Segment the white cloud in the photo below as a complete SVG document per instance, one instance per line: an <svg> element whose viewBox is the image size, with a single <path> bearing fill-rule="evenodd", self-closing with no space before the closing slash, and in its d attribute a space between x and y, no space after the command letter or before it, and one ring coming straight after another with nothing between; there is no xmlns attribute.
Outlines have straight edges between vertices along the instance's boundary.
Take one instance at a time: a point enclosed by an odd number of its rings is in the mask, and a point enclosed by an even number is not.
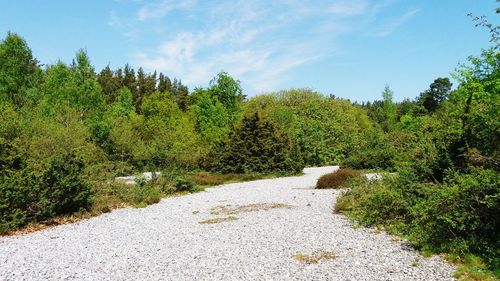
<svg viewBox="0 0 500 281"><path fill-rule="evenodd" d="M164 16L170 12L175 10L179 10L191 8L195 5L195 0L165 0L152 4L147 4L140 8L138 12L137 17L139 21L143 21L154 18L159 18Z"/></svg>
<svg viewBox="0 0 500 281"><path fill-rule="evenodd" d="M390 22L386 24L377 32L375 34L376 37L385 37L390 35L396 31L397 29L408 21L421 10L417 9L414 9L405 13L401 16L399 18L395 19Z"/></svg>
<svg viewBox="0 0 500 281"><path fill-rule="evenodd" d="M246 89L252 92L274 90L282 85L293 69L315 60L325 59L336 52L339 35L349 34L378 25L378 14L386 5L390 5L396 0L345 0L305 2L301 0L244 0L224 1L162 0L151 4L141 5L131 19L125 20L112 13L108 24L119 30L125 35L145 36L141 33L162 30L158 35L160 39L155 48L144 46L137 49L132 56L134 65L141 66L150 71L161 71L170 76L180 78L191 88L206 85L212 77L222 70L226 71L250 87ZM412 10L393 21L380 27L376 36L386 36L390 34L416 14L419 10ZM149 19L158 19L168 15L168 21L154 21L155 27ZM179 10L188 10L188 13L173 13Z"/></svg>
<svg viewBox="0 0 500 281"><path fill-rule="evenodd" d="M368 3L365 1L342 1L340 2L336 2L332 4L328 7L327 11L338 16L343 17L355 16L364 14L367 11L368 7Z"/></svg>

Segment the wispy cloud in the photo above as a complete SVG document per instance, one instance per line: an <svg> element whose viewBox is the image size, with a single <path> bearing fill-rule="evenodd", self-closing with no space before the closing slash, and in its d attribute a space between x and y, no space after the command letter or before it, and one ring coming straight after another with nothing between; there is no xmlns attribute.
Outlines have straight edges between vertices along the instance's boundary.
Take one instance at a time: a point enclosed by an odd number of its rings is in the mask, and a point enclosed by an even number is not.
<svg viewBox="0 0 500 281"><path fill-rule="evenodd" d="M339 2L336 2L330 5L327 10L333 14L338 15L336 16L346 17L365 14L364 13L367 11L368 7L368 3L365 1L343 1Z"/></svg>
<svg viewBox="0 0 500 281"><path fill-rule="evenodd" d="M143 21L154 18L160 18L164 16L168 13L175 10L187 9L192 7L196 4L195 0L163 0L163 1L156 3L151 4L147 4L140 8L137 15L138 20Z"/></svg>
<svg viewBox="0 0 500 281"><path fill-rule="evenodd" d="M108 25L114 28L120 32L121 34L129 39L132 39L136 38L137 34L137 30L134 24L122 18L115 13L117 12L112 11L109 18Z"/></svg>
<svg viewBox="0 0 500 281"><path fill-rule="evenodd" d="M133 63L150 71L161 71L170 76L182 78L190 87L202 86L220 71L224 70L251 87L250 91L254 93L271 90L281 86L293 70L305 64L334 55L338 47L339 36L363 30L365 26L372 26L378 20L377 16L384 6L380 4L388 5L397 0L343 0L306 2L299 0L278 0L274 1L258 0L214 1L179 0L163 0L140 5L133 17L125 21L113 13L109 23L123 33L142 34L136 30L149 33L159 30L156 47L144 46L137 48L132 55ZM419 10L412 10L389 24L383 24L376 36L387 36L411 18ZM149 19L157 19L152 23Z"/></svg>
<svg viewBox="0 0 500 281"><path fill-rule="evenodd" d="M385 37L390 35L395 32L398 28L404 24L417 14L420 10L418 9L414 9L405 13L398 18L391 20L392 21L383 25L381 29L375 33L375 36L380 37Z"/></svg>

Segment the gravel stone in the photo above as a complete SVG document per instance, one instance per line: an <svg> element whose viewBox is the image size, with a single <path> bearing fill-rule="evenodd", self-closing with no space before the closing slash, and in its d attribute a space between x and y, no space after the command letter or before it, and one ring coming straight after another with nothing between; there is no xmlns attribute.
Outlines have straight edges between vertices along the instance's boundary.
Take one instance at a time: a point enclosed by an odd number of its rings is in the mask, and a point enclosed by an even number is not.
<svg viewBox="0 0 500 281"><path fill-rule="evenodd" d="M335 166L316 168L307 168L303 176L262 180L224 185L191 195L164 199L159 203L142 209L128 208L119 210L73 224L63 225L26 235L0 238L0 280L350 280L453 280L454 267L437 257L425 258L402 242L386 234L366 228L353 227L347 218L332 211L336 197L343 191L337 190L311 190L319 176L339 169ZM204 220L216 218L209 210L221 206L239 206L262 203L281 203L292 207L271 209L235 214L237 220L211 224L199 224ZM311 254L320 251L332 252L336 258L322 260L315 264L307 264L292 258L298 253Z"/></svg>

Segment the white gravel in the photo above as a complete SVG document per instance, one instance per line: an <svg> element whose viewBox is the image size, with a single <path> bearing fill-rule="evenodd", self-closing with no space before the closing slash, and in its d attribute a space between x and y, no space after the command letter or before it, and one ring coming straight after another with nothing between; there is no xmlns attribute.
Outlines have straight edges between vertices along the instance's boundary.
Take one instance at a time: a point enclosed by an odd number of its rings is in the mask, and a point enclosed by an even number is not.
<svg viewBox="0 0 500 281"><path fill-rule="evenodd" d="M338 167L306 168L304 176L273 179L225 185L192 195L165 199L158 204L142 209L127 208L77 223L60 226L23 236L0 238L0 280L452 280L454 268L436 256L426 259L400 242L383 233L376 233L373 229L354 228L344 216L333 214L332 208L336 198L341 191L311 189L318 177ZM213 224L199 224L200 221L216 217L209 212L211 208L223 205L240 206L253 203L284 203L294 207L234 214L239 220ZM305 264L292 258L297 253L310 254L318 250L333 251L338 258L331 260L323 260L316 264Z"/></svg>

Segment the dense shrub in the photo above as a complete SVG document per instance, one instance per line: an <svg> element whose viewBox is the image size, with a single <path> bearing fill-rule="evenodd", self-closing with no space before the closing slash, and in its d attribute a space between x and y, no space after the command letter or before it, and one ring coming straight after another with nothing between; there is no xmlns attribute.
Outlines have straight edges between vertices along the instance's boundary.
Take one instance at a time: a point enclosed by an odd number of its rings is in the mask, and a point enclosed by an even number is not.
<svg viewBox="0 0 500 281"><path fill-rule="evenodd" d="M349 179L360 177L360 172L347 168L343 168L331 173L327 174L320 177L317 182L316 188L321 189L326 189L331 188L335 189L341 187L345 185Z"/></svg>
<svg viewBox="0 0 500 281"><path fill-rule="evenodd" d="M30 222L43 220L52 218L57 215L66 214L90 208L92 194L89 186L82 177L84 166L83 161L73 154L69 154L63 157L58 157L51 160L41 175L38 175L29 169L25 169L15 172L1 173L0 178L0 228L1 232L24 225Z"/></svg>
<svg viewBox="0 0 500 281"><path fill-rule="evenodd" d="M246 106L246 113L259 112L288 136L299 152L304 163L309 166L318 166L332 164L338 164L355 151L364 137L362 135L363 131L369 129L372 125L365 111L360 107L353 105L350 101L326 96L309 89L292 89L270 94L257 96L249 100Z"/></svg>
<svg viewBox="0 0 500 281"><path fill-rule="evenodd" d="M90 188L87 183L83 180L82 175L84 168L83 161L73 154L69 154L61 158L57 158L51 161L42 176L38 193L39 199L37 217L42 218L46 218L61 214L66 214L89 208L91 203L90 198L91 193Z"/></svg>
<svg viewBox="0 0 500 281"><path fill-rule="evenodd" d="M497 172L490 170L474 169L471 174L465 174L453 173L443 184L427 183L419 183L410 173L402 171L401 175L379 181L359 181L352 185L352 190L344 194L337 202L336 211L346 213L365 225L372 226L382 226L391 232L404 234L409 237L411 242L416 246L439 252L448 252L460 254L471 253L484 258L493 267L498 267L500 259L499 247L500 240L497 234L500 229L500 176Z"/></svg>
<svg viewBox="0 0 500 281"><path fill-rule="evenodd" d="M34 201L34 193L31 184L34 181L30 175L19 173L0 173L0 234L4 233L11 229L24 225L27 223L30 217L28 206Z"/></svg>
<svg viewBox="0 0 500 281"><path fill-rule="evenodd" d="M290 160L301 156L291 153L291 145L289 140L275 128L271 122L262 119L257 112L252 115L244 117L240 126L232 130L228 141L219 149L219 153L215 157L215 170L225 173L274 173L299 172L304 168L298 166L299 160Z"/></svg>
<svg viewBox="0 0 500 281"><path fill-rule="evenodd" d="M413 240L420 244L442 251L462 253L472 253L486 258L488 263L495 267L500 267L500 238L498 234L500 230L500 174L492 170L473 169L471 174L454 174L449 177L444 184L436 186L435 192L424 200L418 202L411 208L413 219L411 226L411 236Z"/></svg>
<svg viewBox="0 0 500 281"><path fill-rule="evenodd" d="M396 152L387 134L384 133L381 129L374 127L362 133L363 136L358 147L348 155L348 157L343 161L343 165L356 169L380 169L390 171L395 168L395 160Z"/></svg>
<svg viewBox="0 0 500 281"><path fill-rule="evenodd" d="M196 192L198 189L195 183L192 181L183 177L177 177L176 176L174 185L176 189L176 191L182 192L183 191Z"/></svg>

